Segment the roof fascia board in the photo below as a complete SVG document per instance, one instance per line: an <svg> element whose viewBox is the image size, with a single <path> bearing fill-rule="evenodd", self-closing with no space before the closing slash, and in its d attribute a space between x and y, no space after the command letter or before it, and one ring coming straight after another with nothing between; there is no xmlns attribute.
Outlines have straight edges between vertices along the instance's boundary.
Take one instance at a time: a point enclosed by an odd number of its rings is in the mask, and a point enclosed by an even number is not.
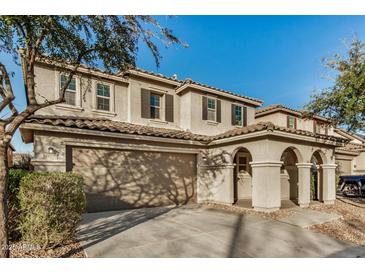
<svg viewBox="0 0 365 274"><path fill-rule="evenodd" d="M85 135L103 137L107 137L124 139L128 139L146 141L160 142L167 143L181 144L190 145L204 146L204 143L197 141L178 139L157 137L151 136L120 133L95 130L86 129L70 128L65 127L61 126L43 125L30 123L25 123L19 127L23 130L29 130L42 131L61 132L65 133Z"/></svg>
<svg viewBox="0 0 365 274"><path fill-rule="evenodd" d="M231 94L230 94L220 91L210 88L201 86L196 84L189 84L181 86L179 89L176 90L176 94L178 94L185 90L187 88L191 88L207 92L224 97L230 98L235 100L238 101L244 102L255 106L261 106L262 104L262 102L260 102L252 100Z"/></svg>

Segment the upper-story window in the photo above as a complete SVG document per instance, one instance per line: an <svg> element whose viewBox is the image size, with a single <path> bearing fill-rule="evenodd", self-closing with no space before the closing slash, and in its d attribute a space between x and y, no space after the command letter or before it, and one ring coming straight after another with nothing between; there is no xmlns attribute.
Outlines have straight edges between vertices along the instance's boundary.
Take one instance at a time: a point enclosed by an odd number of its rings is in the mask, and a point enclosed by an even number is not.
<svg viewBox="0 0 365 274"><path fill-rule="evenodd" d="M233 124L236 126L242 126L243 124L243 115L242 106L236 105L235 104L233 108L234 114L233 116L234 118Z"/></svg>
<svg viewBox="0 0 365 274"><path fill-rule="evenodd" d="M155 119L160 119L161 101L161 95L153 93L151 93L150 96L150 118Z"/></svg>
<svg viewBox="0 0 365 274"><path fill-rule="evenodd" d="M212 98L208 98L207 101L207 120L214 121L216 121L216 99Z"/></svg>
<svg viewBox="0 0 365 274"><path fill-rule="evenodd" d="M97 110L110 111L110 86L105 84L97 83L96 102Z"/></svg>
<svg viewBox="0 0 365 274"><path fill-rule="evenodd" d="M76 100L77 92L76 83L76 79L74 78L72 78L66 89L64 94L65 104L76 106ZM60 74L60 86L61 90L66 84L68 79L68 77L63 74Z"/></svg>
<svg viewBox="0 0 365 274"><path fill-rule="evenodd" d="M296 129L296 117L292 116L287 116L287 127L290 128Z"/></svg>

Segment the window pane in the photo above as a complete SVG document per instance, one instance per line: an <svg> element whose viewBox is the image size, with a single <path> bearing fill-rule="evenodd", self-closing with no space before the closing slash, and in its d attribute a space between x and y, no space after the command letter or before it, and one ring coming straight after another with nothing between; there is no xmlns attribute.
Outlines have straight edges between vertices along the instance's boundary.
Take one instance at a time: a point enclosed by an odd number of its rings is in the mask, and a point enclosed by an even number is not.
<svg viewBox="0 0 365 274"><path fill-rule="evenodd" d="M69 90L76 91L76 79L74 78L72 78L69 84L67 89ZM68 79L69 78L62 74L60 76L60 87L63 88L65 86Z"/></svg>
<svg viewBox="0 0 365 274"><path fill-rule="evenodd" d="M289 116L289 128L295 128L295 117Z"/></svg>
<svg viewBox="0 0 365 274"><path fill-rule="evenodd" d="M208 108L211 109L215 109L215 99L209 98L208 99Z"/></svg>
<svg viewBox="0 0 365 274"><path fill-rule="evenodd" d="M215 110L208 109L208 115L207 119L211 121L215 121Z"/></svg>
<svg viewBox="0 0 365 274"><path fill-rule="evenodd" d="M110 87L108 85L104 85L99 83L97 85L97 95L106 97L110 97Z"/></svg>
<svg viewBox="0 0 365 274"><path fill-rule="evenodd" d="M71 105L76 105L76 92L68 91L66 91L64 96L65 100L65 103Z"/></svg>
<svg viewBox="0 0 365 274"><path fill-rule="evenodd" d="M151 106L150 109L150 117L153 119L160 119L160 109L153 106Z"/></svg>
<svg viewBox="0 0 365 274"><path fill-rule="evenodd" d="M243 107L239 106L236 105L234 109L235 111L235 125L243 126L242 125L242 108Z"/></svg>
<svg viewBox="0 0 365 274"><path fill-rule="evenodd" d="M99 110L103 110L107 111L111 110L109 108L109 99L105 98L97 97L97 109Z"/></svg>
<svg viewBox="0 0 365 274"><path fill-rule="evenodd" d="M155 94L151 94L150 97L150 104L151 106L160 107L160 96Z"/></svg>

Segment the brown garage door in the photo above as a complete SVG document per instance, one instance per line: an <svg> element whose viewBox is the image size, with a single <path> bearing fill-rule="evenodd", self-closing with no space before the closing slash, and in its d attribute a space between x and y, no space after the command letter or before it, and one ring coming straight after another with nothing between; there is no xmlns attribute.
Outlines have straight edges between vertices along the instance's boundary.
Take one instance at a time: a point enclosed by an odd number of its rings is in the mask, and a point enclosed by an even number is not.
<svg viewBox="0 0 365 274"><path fill-rule="evenodd" d="M196 201L196 156L191 154L166 153L139 151L129 151L88 148L80 148L74 147L72 150L72 155L73 171L82 175L85 180L85 191L87 198L87 211L90 212L110 210L157 206L173 204L183 204Z"/></svg>

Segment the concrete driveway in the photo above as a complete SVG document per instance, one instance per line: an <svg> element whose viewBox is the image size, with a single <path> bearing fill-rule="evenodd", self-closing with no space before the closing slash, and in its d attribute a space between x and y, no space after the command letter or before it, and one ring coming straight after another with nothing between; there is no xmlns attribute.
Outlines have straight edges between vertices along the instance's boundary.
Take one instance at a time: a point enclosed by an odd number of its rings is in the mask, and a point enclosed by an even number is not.
<svg viewBox="0 0 365 274"><path fill-rule="evenodd" d="M164 207L154 208L85 214L82 221L78 235L88 257L361 257L365 255L365 248L352 246L321 234L309 231L300 227L277 221L267 220L252 216L224 212L219 210L194 207L182 207L178 208Z"/></svg>

